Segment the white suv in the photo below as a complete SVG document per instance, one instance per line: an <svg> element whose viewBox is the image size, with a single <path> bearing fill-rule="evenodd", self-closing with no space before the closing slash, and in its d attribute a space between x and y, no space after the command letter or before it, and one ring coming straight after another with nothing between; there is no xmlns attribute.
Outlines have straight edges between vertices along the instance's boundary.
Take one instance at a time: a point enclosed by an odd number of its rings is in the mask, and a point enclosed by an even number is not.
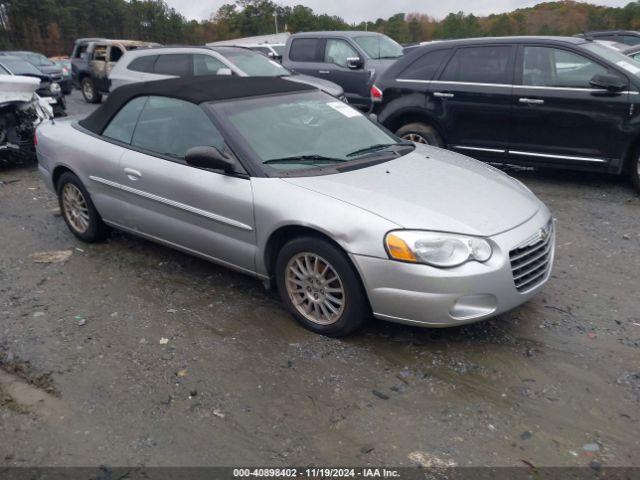
<svg viewBox="0 0 640 480"><path fill-rule="evenodd" d="M219 46L221 47L192 46L194 47L165 47L138 49L126 52L113 68L109 76L111 91L126 84L170 78L211 75L264 76L282 77L288 80L312 85L341 100L345 100L343 88L332 82L305 75L300 75L287 69L275 61L268 58L264 55L243 47Z"/></svg>

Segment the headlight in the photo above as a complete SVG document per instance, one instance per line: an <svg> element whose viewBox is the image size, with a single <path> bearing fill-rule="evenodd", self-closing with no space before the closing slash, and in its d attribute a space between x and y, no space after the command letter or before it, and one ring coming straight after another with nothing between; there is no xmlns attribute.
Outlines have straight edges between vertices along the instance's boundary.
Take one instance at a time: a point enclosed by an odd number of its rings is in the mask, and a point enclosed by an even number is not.
<svg viewBox="0 0 640 480"><path fill-rule="evenodd" d="M490 259L492 252L490 244L482 238L444 233L406 230L404 231L393 231L388 233L385 238L385 243L388 254L391 259L414 263L422 263L438 267L452 267L460 265L470 260L485 262Z"/></svg>
<svg viewBox="0 0 640 480"><path fill-rule="evenodd" d="M59 84L54 82L52 84L51 82L50 88L51 92L55 94L59 93L61 90L61 88Z"/></svg>

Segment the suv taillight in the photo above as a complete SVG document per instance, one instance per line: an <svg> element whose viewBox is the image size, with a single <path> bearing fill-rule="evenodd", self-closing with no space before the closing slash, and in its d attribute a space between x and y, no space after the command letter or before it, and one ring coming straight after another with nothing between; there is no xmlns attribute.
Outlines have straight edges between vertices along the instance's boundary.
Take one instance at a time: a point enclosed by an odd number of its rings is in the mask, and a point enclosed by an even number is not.
<svg viewBox="0 0 640 480"><path fill-rule="evenodd" d="M372 101L377 102L382 102L383 98L383 92L375 85L373 85L370 92Z"/></svg>

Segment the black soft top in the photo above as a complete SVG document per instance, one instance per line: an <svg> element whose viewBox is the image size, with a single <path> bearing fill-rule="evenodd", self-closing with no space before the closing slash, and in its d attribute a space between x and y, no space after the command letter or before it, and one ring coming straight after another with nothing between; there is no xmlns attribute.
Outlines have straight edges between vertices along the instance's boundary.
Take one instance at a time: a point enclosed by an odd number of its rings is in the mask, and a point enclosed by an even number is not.
<svg viewBox="0 0 640 480"><path fill-rule="evenodd" d="M127 103L136 97L153 95L174 98L197 104L211 101L224 100L283 93L316 90L313 86L283 79L276 77L237 77L213 75L209 76L177 78L164 80L137 83L123 86L110 93L105 103L87 117L79 122L81 126L94 133L101 134L115 114Z"/></svg>

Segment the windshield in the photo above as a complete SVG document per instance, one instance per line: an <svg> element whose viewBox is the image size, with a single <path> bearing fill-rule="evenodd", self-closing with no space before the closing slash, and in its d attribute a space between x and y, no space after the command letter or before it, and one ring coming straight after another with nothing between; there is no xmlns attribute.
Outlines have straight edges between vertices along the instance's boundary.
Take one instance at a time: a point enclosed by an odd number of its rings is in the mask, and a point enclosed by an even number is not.
<svg viewBox="0 0 640 480"><path fill-rule="evenodd" d="M369 36L354 37L355 42L365 51L370 58L374 59L397 58L403 56L403 49L399 44L390 38L384 35L367 35Z"/></svg>
<svg viewBox="0 0 640 480"><path fill-rule="evenodd" d="M26 54L26 57L28 61L34 65L39 66L52 66L56 64L43 55L37 54L33 53L35 54Z"/></svg>
<svg viewBox="0 0 640 480"><path fill-rule="evenodd" d="M261 163L279 171L307 169L339 164L360 159L369 154L389 148L405 145L373 123L362 113L324 93L315 91L302 93L255 98L214 104L213 109L231 125L233 132L240 136L255 158Z"/></svg>
<svg viewBox="0 0 640 480"><path fill-rule="evenodd" d="M640 63L631 57L629 57L616 50L598 43L592 42L579 45L584 49L596 54L616 64L628 72L640 78Z"/></svg>
<svg viewBox="0 0 640 480"><path fill-rule="evenodd" d="M250 76L282 76L291 75L288 70L277 62L270 59L264 55L248 50L229 50L219 52L223 55L241 70Z"/></svg>
<svg viewBox="0 0 640 480"><path fill-rule="evenodd" d="M24 60L16 59L7 59L1 58L0 60L4 66L8 69L15 75L36 75L40 76L42 74L35 66L28 62Z"/></svg>

